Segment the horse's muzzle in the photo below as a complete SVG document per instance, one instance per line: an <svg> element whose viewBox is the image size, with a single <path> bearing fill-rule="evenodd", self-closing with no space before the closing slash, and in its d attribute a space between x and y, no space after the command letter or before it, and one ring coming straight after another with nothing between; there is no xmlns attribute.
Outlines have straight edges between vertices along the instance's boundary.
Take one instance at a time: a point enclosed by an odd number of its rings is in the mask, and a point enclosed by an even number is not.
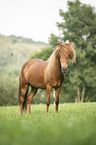
<svg viewBox="0 0 96 145"><path fill-rule="evenodd" d="M61 71L62 73L66 73L68 71L68 67L65 68L61 67Z"/></svg>

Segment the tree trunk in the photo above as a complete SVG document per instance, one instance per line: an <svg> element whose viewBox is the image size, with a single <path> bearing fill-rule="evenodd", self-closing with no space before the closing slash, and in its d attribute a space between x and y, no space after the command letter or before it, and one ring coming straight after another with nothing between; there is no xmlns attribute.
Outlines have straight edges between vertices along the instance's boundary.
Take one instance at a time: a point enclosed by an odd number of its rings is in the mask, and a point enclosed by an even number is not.
<svg viewBox="0 0 96 145"><path fill-rule="evenodd" d="M86 99L87 102L89 97L89 96L87 94Z"/></svg>
<svg viewBox="0 0 96 145"><path fill-rule="evenodd" d="M75 97L75 103L77 103L77 97Z"/></svg>
<svg viewBox="0 0 96 145"><path fill-rule="evenodd" d="M78 86L77 95L77 101L80 102L80 91Z"/></svg>
<svg viewBox="0 0 96 145"><path fill-rule="evenodd" d="M90 91L89 91L86 97L86 101L88 101L89 97Z"/></svg>
<svg viewBox="0 0 96 145"><path fill-rule="evenodd" d="M82 93L81 101L82 103L84 99L85 89L85 85L84 83Z"/></svg>

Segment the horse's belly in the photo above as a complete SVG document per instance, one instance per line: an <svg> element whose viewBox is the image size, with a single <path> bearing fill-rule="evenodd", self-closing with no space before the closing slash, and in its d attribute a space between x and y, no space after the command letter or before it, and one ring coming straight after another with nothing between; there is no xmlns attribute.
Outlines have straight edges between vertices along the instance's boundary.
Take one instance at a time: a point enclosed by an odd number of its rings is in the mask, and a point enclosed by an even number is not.
<svg viewBox="0 0 96 145"><path fill-rule="evenodd" d="M46 86L44 82L44 77L39 74L37 75L32 75L32 72L30 76L28 79L28 83L34 87L39 88L46 88Z"/></svg>
<svg viewBox="0 0 96 145"><path fill-rule="evenodd" d="M45 86L44 82L41 82L37 80L36 82L33 78L33 80L30 79L29 84L36 88L46 89L44 88L46 88L46 84Z"/></svg>

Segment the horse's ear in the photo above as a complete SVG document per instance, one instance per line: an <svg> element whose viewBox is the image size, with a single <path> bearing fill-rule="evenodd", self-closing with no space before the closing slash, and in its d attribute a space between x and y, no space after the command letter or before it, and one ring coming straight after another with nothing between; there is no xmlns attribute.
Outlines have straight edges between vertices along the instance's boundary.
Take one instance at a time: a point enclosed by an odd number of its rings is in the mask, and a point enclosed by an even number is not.
<svg viewBox="0 0 96 145"><path fill-rule="evenodd" d="M61 45L60 42L57 42L57 45Z"/></svg>
<svg viewBox="0 0 96 145"><path fill-rule="evenodd" d="M74 46L74 43L72 42L68 43L72 46Z"/></svg>
<svg viewBox="0 0 96 145"><path fill-rule="evenodd" d="M64 46L58 42L57 41L58 46Z"/></svg>

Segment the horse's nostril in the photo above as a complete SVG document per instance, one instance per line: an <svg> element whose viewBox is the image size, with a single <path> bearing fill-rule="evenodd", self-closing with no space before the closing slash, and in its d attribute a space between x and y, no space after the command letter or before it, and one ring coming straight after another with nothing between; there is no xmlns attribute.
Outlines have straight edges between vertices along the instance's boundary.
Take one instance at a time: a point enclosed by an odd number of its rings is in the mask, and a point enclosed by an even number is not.
<svg viewBox="0 0 96 145"><path fill-rule="evenodd" d="M67 71L67 66L66 69Z"/></svg>
<svg viewBox="0 0 96 145"><path fill-rule="evenodd" d="M68 70L67 66L66 68L61 67L61 71L64 73L67 72L67 68Z"/></svg>

